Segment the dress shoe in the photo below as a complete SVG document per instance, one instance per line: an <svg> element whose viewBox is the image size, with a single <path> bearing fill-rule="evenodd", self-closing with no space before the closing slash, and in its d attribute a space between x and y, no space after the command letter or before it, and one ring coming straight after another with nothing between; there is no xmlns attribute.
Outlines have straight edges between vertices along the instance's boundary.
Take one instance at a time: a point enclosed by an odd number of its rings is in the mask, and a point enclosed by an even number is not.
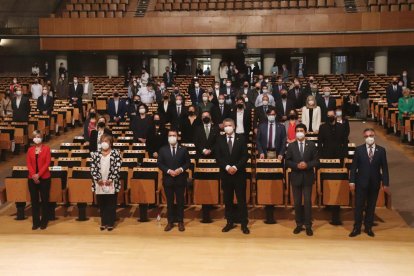
<svg viewBox="0 0 414 276"><path fill-rule="evenodd" d="M378 223L374 222L373 221L372 226L378 226Z"/></svg>
<svg viewBox="0 0 414 276"><path fill-rule="evenodd" d="M276 220L272 219L268 220L265 220L264 223L267 224L276 224L277 223Z"/></svg>
<svg viewBox="0 0 414 276"><path fill-rule="evenodd" d="M298 234L305 229L301 226L297 226L294 230L293 232L294 234Z"/></svg>
<svg viewBox="0 0 414 276"><path fill-rule="evenodd" d="M174 226L174 224L170 223L168 223L164 229L164 231L166 231L167 232L172 230Z"/></svg>
<svg viewBox="0 0 414 276"><path fill-rule="evenodd" d="M114 227L112 226L108 226L107 229L109 231L113 231Z"/></svg>
<svg viewBox="0 0 414 276"><path fill-rule="evenodd" d="M361 234L361 230L357 228L354 227L352 231L349 235L349 237L355 237Z"/></svg>
<svg viewBox="0 0 414 276"><path fill-rule="evenodd" d="M310 228L306 228L306 235L309 236L313 236L313 230L309 227Z"/></svg>
<svg viewBox="0 0 414 276"><path fill-rule="evenodd" d="M33 225L32 228L32 230L36 230L39 229L39 225Z"/></svg>
<svg viewBox="0 0 414 276"><path fill-rule="evenodd" d="M248 227L246 226L242 226L241 229L244 235L245 234L250 234L250 231Z"/></svg>
<svg viewBox="0 0 414 276"><path fill-rule="evenodd" d="M371 237L375 237L375 235L373 231L372 232L372 228L368 228L363 231L367 234L367 235Z"/></svg>
<svg viewBox="0 0 414 276"><path fill-rule="evenodd" d="M343 225L342 221L338 220L333 220L335 221L330 221L329 223L334 226L338 226Z"/></svg>
<svg viewBox="0 0 414 276"><path fill-rule="evenodd" d="M45 230L47 228L47 224L41 224L40 228L41 230Z"/></svg>
<svg viewBox="0 0 414 276"><path fill-rule="evenodd" d="M106 226L100 226L100 230L103 231L108 227Z"/></svg>
<svg viewBox="0 0 414 276"><path fill-rule="evenodd" d="M222 232L228 232L237 226L232 223L227 223L226 225L222 230Z"/></svg>
<svg viewBox="0 0 414 276"><path fill-rule="evenodd" d="M183 222L179 222L178 225L178 230L181 232L185 231L185 227Z"/></svg>
<svg viewBox="0 0 414 276"><path fill-rule="evenodd" d="M203 219L199 222L207 224L214 222L210 219Z"/></svg>

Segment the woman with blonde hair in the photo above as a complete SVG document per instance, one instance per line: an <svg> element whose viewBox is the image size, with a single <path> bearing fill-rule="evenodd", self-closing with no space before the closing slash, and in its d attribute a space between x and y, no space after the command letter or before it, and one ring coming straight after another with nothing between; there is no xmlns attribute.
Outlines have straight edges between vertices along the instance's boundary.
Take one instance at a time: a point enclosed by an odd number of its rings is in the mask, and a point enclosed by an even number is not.
<svg viewBox="0 0 414 276"><path fill-rule="evenodd" d="M306 125L307 129L308 129L308 133L318 133L321 122L321 110L319 106L317 106L316 100L314 96L310 95L311 96L308 96L306 100L306 104L302 109L302 118L301 120L304 125Z"/></svg>

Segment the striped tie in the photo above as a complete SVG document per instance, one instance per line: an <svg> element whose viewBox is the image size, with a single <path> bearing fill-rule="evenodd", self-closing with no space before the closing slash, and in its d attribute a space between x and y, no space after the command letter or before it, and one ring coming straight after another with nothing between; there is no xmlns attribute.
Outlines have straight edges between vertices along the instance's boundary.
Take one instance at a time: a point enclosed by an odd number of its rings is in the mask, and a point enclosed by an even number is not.
<svg viewBox="0 0 414 276"><path fill-rule="evenodd" d="M369 152L368 155L370 164L371 163L373 159L374 154L373 151L373 146L369 146Z"/></svg>

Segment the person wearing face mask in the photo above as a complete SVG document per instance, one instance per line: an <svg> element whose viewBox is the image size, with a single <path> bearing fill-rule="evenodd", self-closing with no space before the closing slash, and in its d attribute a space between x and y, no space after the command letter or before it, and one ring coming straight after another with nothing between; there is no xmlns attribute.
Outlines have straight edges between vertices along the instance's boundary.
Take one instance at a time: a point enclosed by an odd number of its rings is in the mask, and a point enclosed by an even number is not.
<svg viewBox="0 0 414 276"><path fill-rule="evenodd" d="M12 101L13 117L13 121L16 122L28 122L29 118L30 111L31 109L29 99L25 96L22 95L22 92L20 88L17 88L16 93L15 91L15 96Z"/></svg>
<svg viewBox="0 0 414 276"><path fill-rule="evenodd" d="M130 123L130 129L133 133L135 142L140 143L146 143L147 137L147 135L153 123L152 120L151 116L148 115L148 111L149 111L147 106L143 104L142 104L138 106L138 114L135 116L130 119L132 119Z"/></svg>
<svg viewBox="0 0 414 276"><path fill-rule="evenodd" d="M348 150L348 137L345 128L343 124L337 123L334 110L328 110L327 113L327 122L321 125L318 135L318 146L319 154L320 158L327 159L340 159L342 165L347 154ZM336 225L342 225L340 217L340 205L331 205L330 208L332 212L332 218L329 224Z"/></svg>
<svg viewBox="0 0 414 276"><path fill-rule="evenodd" d="M285 84L284 85L283 80L280 76L277 80L277 81L273 86L272 94L275 100L276 101L281 98L281 93L282 89L288 90Z"/></svg>
<svg viewBox="0 0 414 276"><path fill-rule="evenodd" d="M267 122L267 111L274 107L270 105L269 104L269 97L268 95L264 95L262 98L262 105L259 106L254 109L253 127L257 132L257 126L261 124L262 123Z"/></svg>
<svg viewBox="0 0 414 276"><path fill-rule="evenodd" d="M3 117L11 116L13 114L12 103L11 91L8 89L7 89L0 103L0 111L1 111L0 115Z"/></svg>
<svg viewBox="0 0 414 276"><path fill-rule="evenodd" d="M69 85L69 102L76 108L78 108L79 112L80 120L78 121L81 121L83 117L82 97L84 89L83 90L83 85L78 82L78 78L75 76L73 77L73 81L74 82Z"/></svg>
<svg viewBox="0 0 414 276"><path fill-rule="evenodd" d="M169 66L166 66L165 68L165 72L163 74L163 80L167 87L171 87L173 83L174 79L174 75L171 71Z"/></svg>
<svg viewBox="0 0 414 276"><path fill-rule="evenodd" d="M302 123L306 126L309 133L318 133L320 125L321 125L321 110L319 106L318 107L314 97L312 96L308 96L306 103L306 104L302 109L302 115L301 119Z"/></svg>
<svg viewBox="0 0 414 276"><path fill-rule="evenodd" d="M288 91L288 98L294 103L294 107L295 109L299 109L303 107L305 103L306 97L306 96L301 87L300 84L299 80L295 79L293 88Z"/></svg>
<svg viewBox="0 0 414 276"><path fill-rule="evenodd" d="M277 116L283 122L287 120L288 119L288 115L291 110L294 110L294 102L290 99L288 98L286 89L281 89L279 98L275 100L275 105Z"/></svg>
<svg viewBox="0 0 414 276"><path fill-rule="evenodd" d="M212 87L213 91L212 96L213 96L212 103L216 105L218 104L218 99L221 94L220 85L220 83L219 82L215 82L214 86Z"/></svg>
<svg viewBox="0 0 414 276"><path fill-rule="evenodd" d="M21 89L21 85L18 82L17 78L13 78L12 81L12 82L9 87L10 90L12 94L16 94L14 93L18 90L16 89L19 88Z"/></svg>
<svg viewBox="0 0 414 276"><path fill-rule="evenodd" d="M167 92L167 89L164 82L160 82L156 87L155 91L154 89L156 100L156 102L158 105L162 103L163 99L163 94Z"/></svg>
<svg viewBox="0 0 414 276"><path fill-rule="evenodd" d="M316 98L317 105L320 107L321 111L321 122L326 123L327 123L327 114L328 110L335 110L336 108L336 100L335 98L331 96L331 89L327 86L323 88L323 95L322 97Z"/></svg>
<svg viewBox="0 0 414 276"><path fill-rule="evenodd" d="M155 93L153 87L151 83L149 83L144 87L140 88L138 94L141 98L141 100L144 104L149 105L150 105L156 102L156 98Z"/></svg>
<svg viewBox="0 0 414 276"><path fill-rule="evenodd" d="M246 94L247 95L250 90L249 87L249 83L248 81L244 81L243 85L240 90L239 92L239 96L240 95Z"/></svg>
<svg viewBox="0 0 414 276"><path fill-rule="evenodd" d="M350 126L349 121L343 114L342 108L341 107L337 107L335 111L336 122L343 125L343 126L345 130L345 135L347 140L347 144L349 142Z"/></svg>
<svg viewBox="0 0 414 276"><path fill-rule="evenodd" d="M297 126L300 122L298 120L298 116L296 110L292 109L289 113L287 117L287 119L284 123L285 128L287 136L287 141L288 143L292 143L296 141L296 124Z"/></svg>
<svg viewBox="0 0 414 276"><path fill-rule="evenodd" d="M59 99L64 100L68 99L69 95L68 94L68 84L64 76L65 75L61 75L58 80L57 84L56 85L56 97Z"/></svg>
<svg viewBox="0 0 414 276"><path fill-rule="evenodd" d="M187 116L183 117L180 123L181 138L181 142L184 143L194 143L194 136L196 128L202 124L201 120L198 115L199 114L197 109L196 106L192 105L188 107Z"/></svg>
<svg viewBox="0 0 414 276"><path fill-rule="evenodd" d="M83 92L83 99L91 100L93 99L94 87L93 83L91 82L90 81L88 76L86 76L84 77Z"/></svg>
<svg viewBox="0 0 414 276"><path fill-rule="evenodd" d="M91 187L92 191L96 195L98 206L100 210L101 222L100 231L106 230L111 231L114 229L116 217L117 195L121 188L120 177L120 172L122 160L121 159L121 153L117 149L112 149L113 137L107 134L103 134L100 139L101 149L100 151L91 152L91 161L90 170L93 181Z"/></svg>
<svg viewBox="0 0 414 276"><path fill-rule="evenodd" d="M48 115L50 116L53 110L54 102L53 97L48 94L48 90L46 86L42 88L42 96L38 97L37 102L37 108L40 114L43 115Z"/></svg>
<svg viewBox="0 0 414 276"><path fill-rule="evenodd" d="M203 88L201 88L199 82L196 80L192 86L191 84L189 90L190 98L191 100L193 105L197 105L202 103L203 101L204 94L205 92Z"/></svg>
<svg viewBox="0 0 414 276"><path fill-rule="evenodd" d="M97 128L97 121L96 110L93 108L92 107L89 111L83 127L84 128L83 135L85 142L85 144L83 145L88 146L89 144L89 143L91 132Z"/></svg>
<svg viewBox="0 0 414 276"><path fill-rule="evenodd" d="M272 95L269 91L267 86L265 84L262 89L262 94L258 95L255 102L255 107L259 107L263 105L263 98L266 94L268 100L267 101L267 105L270 106L275 106L275 101Z"/></svg>
<svg viewBox="0 0 414 276"><path fill-rule="evenodd" d="M170 95L170 102L175 104L176 98L180 95L182 97L184 97L180 90L179 86L175 85L173 87L173 91Z"/></svg>
<svg viewBox="0 0 414 276"><path fill-rule="evenodd" d="M244 100L243 98L238 98L236 104L231 113L231 117L230 118L234 120L235 124L235 131L237 134L244 135L247 142L248 140L249 134L251 130L251 113L250 111L245 109L245 105Z"/></svg>
<svg viewBox="0 0 414 276"><path fill-rule="evenodd" d="M170 96L168 91L165 91L162 96L162 101L158 104L158 108L157 111L160 115L165 123L169 123L170 122L169 113L170 113L172 108L173 108L173 104L171 103Z"/></svg>
<svg viewBox="0 0 414 276"><path fill-rule="evenodd" d="M368 113L369 98L368 93L370 85L368 80L364 78L366 77L362 73L359 78L359 81L357 85L355 94L356 94L358 98L359 109L360 115L359 113L359 118L365 121L366 121Z"/></svg>
<svg viewBox="0 0 414 276"><path fill-rule="evenodd" d="M233 103L237 94L237 92L232 86L232 81L228 79L225 82L225 87L222 88L220 92L221 94L225 95L226 103L230 105Z"/></svg>
<svg viewBox="0 0 414 276"><path fill-rule="evenodd" d="M323 98L324 94L322 95L319 93L318 86L317 84L312 82L311 84L308 83L307 85L304 90L305 92L305 96L306 98L311 95L315 97L318 103L323 101ZM306 88L307 86L308 88L307 90Z"/></svg>
<svg viewBox="0 0 414 276"><path fill-rule="evenodd" d="M253 88L248 92L247 96L249 100L250 103L254 106L256 102L257 97L261 94L261 87L260 83L256 82L254 88Z"/></svg>
<svg viewBox="0 0 414 276"><path fill-rule="evenodd" d="M411 89L411 79L408 75L407 71L405 69L400 76L399 78L402 83L402 87L405 87Z"/></svg>
<svg viewBox="0 0 414 276"><path fill-rule="evenodd" d="M290 144L287 149L285 163L286 167L292 169L290 179L293 194L296 226L296 227L292 233L297 234L306 229L306 233L309 237L313 235L312 224L312 187L315 181L315 177L314 170L318 165L319 160L318 153L316 146L312 141L308 141L305 137L307 128L304 124L298 124L296 127L296 141ZM302 197L304 203L302 206Z"/></svg>
<svg viewBox="0 0 414 276"><path fill-rule="evenodd" d="M231 113L231 107L225 103L225 99L224 95L220 95L218 99L217 104L214 108L214 110L212 114L214 123L219 126L219 127L222 131L223 127L222 123L225 118L229 118Z"/></svg>
<svg viewBox="0 0 414 276"><path fill-rule="evenodd" d="M89 150L90 152L99 151L101 150L101 137L103 134L112 135L112 133L110 129L106 127L106 118L102 116L98 120L96 125L97 127L96 129L92 129L90 133L89 140Z"/></svg>
<svg viewBox="0 0 414 276"><path fill-rule="evenodd" d="M118 92L114 92L113 97L109 100L108 107L108 113L110 117L110 122L116 122L118 123L124 120L124 117L126 113L127 109L126 104L124 100L120 98L120 96Z"/></svg>
<svg viewBox="0 0 414 276"><path fill-rule="evenodd" d="M37 100L41 95L42 97L42 90L43 88L41 84L40 84L38 79L35 79L33 84L31 84L31 92L32 98L33 100Z"/></svg>
<svg viewBox="0 0 414 276"><path fill-rule="evenodd" d="M410 94L411 92L409 88L404 88L403 91L403 95L404 96L399 99L398 108L399 111L398 116L399 121L401 126L402 126L401 133L401 140L403 141L405 138L405 129L404 116L409 116L413 114L414 112L414 98L412 98Z"/></svg>
<svg viewBox="0 0 414 276"><path fill-rule="evenodd" d="M143 86L146 86L148 84L149 76L149 75L146 69L144 67L141 72L141 82Z"/></svg>
<svg viewBox="0 0 414 276"><path fill-rule="evenodd" d="M58 70L59 76L61 76L66 77L67 75L67 71L65 65L64 67L64 63L60 63Z"/></svg>
<svg viewBox="0 0 414 276"><path fill-rule="evenodd" d="M397 77L393 77L392 80L392 82L387 86L386 91L386 95L388 106L389 107L398 107L398 103L399 99L403 96L402 93L402 88L399 84L398 86L398 81Z"/></svg>
<svg viewBox="0 0 414 276"><path fill-rule="evenodd" d="M210 112L204 111L201 115L202 124L196 127L194 134L194 142L198 158L205 159L211 159L215 157L214 150L217 138L220 134L220 130L212 121Z"/></svg>
<svg viewBox="0 0 414 276"><path fill-rule="evenodd" d="M179 145L178 140L178 130L171 129L168 133L168 145L163 146L159 151L157 163L158 167L163 173L163 185L167 200L167 212L168 222L164 230L167 232L172 230L174 226L174 222L178 220L178 228L180 232L185 231L184 220L184 195L187 182L187 171L190 166L190 157L186 148ZM174 206L174 198L176 203Z"/></svg>
<svg viewBox="0 0 414 276"><path fill-rule="evenodd" d="M42 230L47 228L49 217L49 199L51 180L51 175L49 170L49 166L51 161L51 155L50 148L42 143L42 134L39 130L33 131L33 140L34 146L29 148L26 157L28 172L29 170L28 176L29 180L28 182L31 200L33 221L32 230L36 230L40 227Z"/></svg>
<svg viewBox="0 0 414 276"><path fill-rule="evenodd" d="M168 144L167 134L167 130L163 121L162 120L161 116L157 113L156 112L153 116L153 123L148 132L147 136L146 147L150 158L158 158L158 153L161 147Z"/></svg>
<svg viewBox="0 0 414 276"><path fill-rule="evenodd" d="M390 193L389 186L389 179L388 166L385 148L380 146L375 143L375 131L371 128L366 128L363 133L365 139L365 143L357 147L356 147L353 160L351 167L349 185L351 191L355 193L354 226L352 231L349 235L351 238L361 234L361 228L363 220L363 214L365 209L364 225L365 227L364 232L368 234L371 238L375 236L372 228L374 221L376 203L381 185L381 181L386 193Z"/></svg>
<svg viewBox="0 0 414 276"><path fill-rule="evenodd" d="M249 155L248 156L247 141L244 135L237 134L235 131L235 124L234 120L228 118L223 121L225 135L218 137L216 144L215 153L217 157L217 163L220 168L220 176L223 193L225 208L225 217L227 221L226 225L222 230L222 232L228 232L236 227L234 224L237 218L240 220L242 233L247 234L251 233L248 227L248 214L246 200L246 167ZM237 201L237 212L233 207L234 194L236 195Z"/></svg>
<svg viewBox="0 0 414 276"><path fill-rule="evenodd" d="M133 99L130 104L127 105L127 112L128 116L130 119L131 122L135 116L139 115L139 107L142 103L139 95L135 95Z"/></svg>
<svg viewBox="0 0 414 276"><path fill-rule="evenodd" d="M312 88L312 87L316 87L317 89L317 85L315 81L314 76L309 76L308 80L304 88L303 87L304 94L305 92L306 97L310 95L317 96L313 93ZM315 91L317 92L317 90ZM317 94L319 93L315 93Z"/></svg>
<svg viewBox="0 0 414 276"><path fill-rule="evenodd" d="M129 99L133 99L138 93L140 88L140 86L136 78L134 78L131 83L128 87L128 97Z"/></svg>
<svg viewBox="0 0 414 276"><path fill-rule="evenodd" d="M202 112L207 111L211 113L214 107L213 103L211 101L210 103L210 98L208 93L204 93L202 96L202 102L198 105L200 112Z"/></svg>
<svg viewBox="0 0 414 276"><path fill-rule="evenodd" d="M172 127L175 129L179 130L182 122L187 116L187 109L184 104L183 97L182 95L177 95L175 99L176 99L170 110L169 119L170 117Z"/></svg>

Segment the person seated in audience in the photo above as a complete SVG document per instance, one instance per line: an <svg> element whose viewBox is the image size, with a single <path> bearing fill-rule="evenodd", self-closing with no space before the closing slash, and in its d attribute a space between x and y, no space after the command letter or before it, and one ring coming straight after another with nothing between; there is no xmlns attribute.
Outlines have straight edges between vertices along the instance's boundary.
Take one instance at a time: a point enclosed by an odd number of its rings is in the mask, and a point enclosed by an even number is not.
<svg viewBox="0 0 414 276"><path fill-rule="evenodd" d="M315 179L314 169L318 166L319 161L318 152L315 144L311 141L306 140L307 127L303 124L298 124L296 127L296 141L290 144L287 148L285 161L286 167L292 170L290 178L294 200L294 204L296 227L293 232L294 234L298 234L306 229L306 233L309 237L313 235L312 224L312 189Z"/></svg>
<svg viewBox="0 0 414 276"><path fill-rule="evenodd" d="M337 123L337 119L335 115L335 110L327 110L327 122L321 125L318 135L318 145L319 157L323 159L340 159L342 165L347 154L348 150L348 138L344 125ZM337 226L338 225L342 225L342 222L340 218L340 205L333 205L329 207L332 211L332 218L330 224Z"/></svg>
<svg viewBox="0 0 414 276"><path fill-rule="evenodd" d="M68 99L69 96L68 91L68 85L64 75L61 75L58 80L58 81L56 85L56 97L59 99Z"/></svg>
<svg viewBox="0 0 414 276"><path fill-rule="evenodd" d="M318 133L320 125L321 125L321 110L319 106L318 107L314 97L309 95L306 101L306 105L302 108L301 119L301 121L306 127L309 133Z"/></svg>
<svg viewBox="0 0 414 276"><path fill-rule="evenodd" d="M202 124L202 123L198 115L197 109L196 106L192 105L188 107L188 109L187 116L183 117L182 116L182 120L180 124L181 138L181 143L194 143L194 137L195 129Z"/></svg>
<svg viewBox="0 0 414 276"><path fill-rule="evenodd" d="M288 98L286 89L282 89L281 91L280 89L280 94L279 98L275 100L275 105L277 116L281 122L285 122L288 118L288 115L291 110L294 109L294 104L292 100Z"/></svg>
<svg viewBox="0 0 414 276"><path fill-rule="evenodd" d="M344 127L345 131L345 135L347 139L347 142L349 142L350 127L349 120L343 115L343 111L342 111L341 107L337 107L335 111L335 114L337 123L342 124Z"/></svg>
<svg viewBox="0 0 414 276"><path fill-rule="evenodd" d="M194 85L191 85L189 91L190 98L192 102L193 105L198 105L202 103L203 101L203 95L205 92L206 91L202 88L201 88L198 80L197 79L194 83Z"/></svg>
<svg viewBox="0 0 414 276"><path fill-rule="evenodd" d="M147 83L146 86L147 87L141 87L139 90L138 94L141 98L142 103L147 104L145 105L150 105L156 102L156 97L153 86L151 83Z"/></svg>
<svg viewBox="0 0 414 276"><path fill-rule="evenodd" d="M210 99L210 95L207 93L203 93L202 97L202 101L198 106L200 113L204 112L205 111L209 111L207 112L211 113L214 107L213 103L211 103Z"/></svg>
<svg viewBox="0 0 414 276"><path fill-rule="evenodd" d="M327 114L328 110L335 110L336 108L336 102L335 98L331 97L331 90L329 87L325 86L323 89L323 97L319 97L319 101L318 102L318 97L315 97L318 106L320 107L321 111L321 122L326 123L327 121Z"/></svg>
<svg viewBox="0 0 414 276"><path fill-rule="evenodd" d="M2 99L0 105L0 109L1 113L0 113L2 117L12 116L13 114L12 101L12 97L10 89L6 89L6 91L3 98Z"/></svg>
<svg viewBox="0 0 414 276"><path fill-rule="evenodd" d="M83 129L84 127L83 135L85 142L86 145L89 145L90 138L91 132L97 128L97 119L96 110L93 108L92 107L89 111L84 124Z"/></svg>
<svg viewBox="0 0 414 276"><path fill-rule="evenodd" d="M92 129L90 133L89 144L89 151L91 152L100 151L101 149L101 137L103 134L112 135L112 131L106 126L106 118L103 116L98 119L98 120L96 129Z"/></svg>
<svg viewBox="0 0 414 276"><path fill-rule="evenodd" d="M250 102L254 107L256 102L257 97L261 94L261 86L259 82L256 82L254 88L253 88L248 92L247 96L249 100L249 104Z"/></svg>
<svg viewBox="0 0 414 276"><path fill-rule="evenodd" d="M167 232L172 230L174 226L174 222L178 220L178 228L180 232L185 231L184 221L184 200L185 188L187 184L187 179L188 175L186 171L190 168L190 157L186 148L179 145L178 140L178 130L170 129L168 133L168 145L163 146L159 151L157 163L158 167L163 173L162 183L163 185L167 200L167 213L168 223L163 231Z"/></svg>
<svg viewBox="0 0 414 276"><path fill-rule="evenodd" d="M165 68L165 72L163 74L163 80L167 87L171 87L173 85L174 79L174 73L172 72L171 71L169 66L166 66Z"/></svg>
<svg viewBox="0 0 414 276"><path fill-rule="evenodd" d="M287 142L290 143L295 142L296 140L296 125L300 124L299 123L298 119L298 115L295 109L291 109L288 114L287 119L284 123L287 136Z"/></svg>
<svg viewBox="0 0 414 276"><path fill-rule="evenodd" d="M128 86L128 97L129 99L133 99L134 96L138 94L140 87L136 78L133 78L133 80L131 84L131 85Z"/></svg>
<svg viewBox="0 0 414 276"><path fill-rule="evenodd" d="M21 88L21 86L18 82L17 78L15 76L12 80L12 85L11 83L9 88L12 94L14 95L17 90L17 88Z"/></svg>
<svg viewBox="0 0 414 276"><path fill-rule="evenodd" d="M44 86L42 90L42 96L38 97L37 102L37 108L40 114L42 115L46 115L50 116L53 110L54 102L53 97L49 95L48 94L48 90L46 86Z"/></svg>
<svg viewBox="0 0 414 276"><path fill-rule="evenodd" d="M145 86L148 84L149 80L149 75L146 69L144 67L141 72L142 72L141 75L141 79L140 77L142 85Z"/></svg>
<svg viewBox="0 0 414 276"><path fill-rule="evenodd" d="M399 84L398 86L398 81L397 77L393 77L392 80L392 82L387 86L386 91L386 95L388 106L389 107L398 107L398 103L400 98L403 96L402 93L402 88Z"/></svg>
<svg viewBox="0 0 414 276"><path fill-rule="evenodd" d="M286 144L286 131L285 126L281 124L276 121L276 112L274 108L270 107L266 112L267 120L261 123L258 127L256 140L256 144L258 151L260 160L265 158L270 159L276 159L282 160L285 152Z"/></svg>
<svg viewBox="0 0 414 276"><path fill-rule="evenodd" d="M212 122L211 114L207 111L203 111L201 115L202 124L196 127L194 133L194 142L198 158L207 159L215 158L214 151L215 145L217 138L220 134L220 130L217 125Z"/></svg>
<svg viewBox="0 0 414 276"><path fill-rule="evenodd" d="M225 87L222 88L220 92L220 93L225 95L226 103L228 104L232 104L235 100L236 94L237 96L237 92L232 86L232 82L230 79L226 79L225 83Z"/></svg>
<svg viewBox="0 0 414 276"><path fill-rule="evenodd" d="M15 92L16 96L12 99L13 119L14 122L28 122L31 109L29 99L25 96L22 95L22 92L20 87L19 86Z"/></svg>
<svg viewBox="0 0 414 276"><path fill-rule="evenodd" d="M237 99L236 103L236 107L231 111L230 118L234 120L235 124L235 133L240 135L244 135L245 136L245 140L248 141L249 134L251 130L251 114L250 110L246 110L245 105L245 100L241 97Z"/></svg>
<svg viewBox="0 0 414 276"><path fill-rule="evenodd" d="M120 176L121 162L122 164L121 153L117 150L112 148L113 142L113 137L107 134L103 134L100 138L101 150L93 152L91 152L91 161L90 170L93 182L92 180L91 190L95 193L100 211L101 223L100 230L102 231L106 229L109 231L113 230L115 225L116 217L117 195L121 188Z"/></svg>
<svg viewBox="0 0 414 276"><path fill-rule="evenodd" d="M34 145L28 149L26 157L29 183L29 189L31 201L33 222L32 226L32 230L37 230L39 227L43 230L47 228L49 217L49 198L51 182L51 175L49 170L49 166L51 161L51 153L50 148L42 143L42 134L39 130L33 131L33 141Z"/></svg>
<svg viewBox="0 0 414 276"><path fill-rule="evenodd" d="M80 118L83 118L83 109L82 102L83 88L82 84L78 83L78 79L75 75L73 78L73 83L69 85L69 101L74 107L79 109L79 112Z"/></svg>
<svg viewBox="0 0 414 276"><path fill-rule="evenodd" d="M218 98L218 103L214 108L214 110L212 114L211 114L213 118L213 122L217 125L218 125L221 130L223 130L223 126L222 123L225 118L229 118L231 113L231 106L227 105L225 102L225 97L224 95L220 95Z"/></svg>
<svg viewBox="0 0 414 276"><path fill-rule="evenodd" d="M413 114L414 112L414 98L411 97L409 88L404 88L403 91L403 95L404 96L399 99L398 108L399 113L398 114L398 118L400 122L400 125L403 126L401 132L401 140L405 140L405 126L404 119L403 121L404 116L409 116Z"/></svg>
<svg viewBox="0 0 414 276"><path fill-rule="evenodd" d="M147 135L146 148L148 152L150 158L158 158L158 153L161 148L162 147L168 144L167 131L163 122L160 115L156 112L153 116L153 124L151 125Z"/></svg>
<svg viewBox="0 0 414 276"><path fill-rule="evenodd" d="M40 84L38 79L35 79L33 84L31 86L31 91L32 99L37 100L42 94L42 88L43 88L41 84Z"/></svg>
<svg viewBox="0 0 414 276"><path fill-rule="evenodd" d="M293 88L288 91L288 98L294 103L294 107L295 109L299 109L303 107L306 101L306 97L301 87L299 80L295 79Z"/></svg>
<svg viewBox="0 0 414 276"><path fill-rule="evenodd" d="M38 77L40 74L40 69L37 63L36 63L32 66L31 71L31 75L34 76Z"/></svg>
<svg viewBox="0 0 414 276"><path fill-rule="evenodd" d="M184 119L187 118L187 110L185 106L184 105L183 96L180 94L175 96L175 100L170 111L169 117L171 121L170 121L172 128L177 129L177 130L181 129L181 124Z"/></svg>
<svg viewBox="0 0 414 276"><path fill-rule="evenodd" d="M126 109L126 104L124 100L120 98L119 94L118 92L114 92L113 96L114 97L109 100L108 107L108 111L110 118L110 122L118 122L116 123L123 121L127 110Z"/></svg>
<svg viewBox="0 0 414 276"><path fill-rule="evenodd" d="M259 107L263 105L263 97L265 94L268 98L268 105L274 107L275 105L275 101L273 97L269 91L267 85L264 85L262 89L262 94L258 95L257 99L256 97L255 105L253 106L258 107Z"/></svg>
<svg viewBox="0 0 414 276"><path fill-rule="evenodd" d="M259 125L264 122L267 122L267 111L273 107L269 105L269 97L267 94L263 94L262 101L262 105L259 106L254 109L255 110L254 112L253 127L255 130L256 132L258 125Z"/></svg>
<svg viewBox="0 0 414 276"><path fill-rule="evenodd" d="M148 107L145 105L141 103L138 108L138 115L133 117L130 123L130 128L133 133L135 142L140 143L146 143L147 139L147 135L149 130L153 123L152 124L152 119L150 115L148 115Z"/></svg>
<svg viewBox="0 0 414 276"><path fill-rule="evenodd" d="M408 75L407 70L403 70L405 71L402 71L402 73L399 78L402 83L402 86L407 88L411 89L411 79Z"/></svg>
<svg viewBox="0 0 414 276"><path fill-rule="evenodd" d="M83 99L91 100L93 99L94 87L93 83L89 81L89 77L87 76L84 77L83 92Z"/></svg>

